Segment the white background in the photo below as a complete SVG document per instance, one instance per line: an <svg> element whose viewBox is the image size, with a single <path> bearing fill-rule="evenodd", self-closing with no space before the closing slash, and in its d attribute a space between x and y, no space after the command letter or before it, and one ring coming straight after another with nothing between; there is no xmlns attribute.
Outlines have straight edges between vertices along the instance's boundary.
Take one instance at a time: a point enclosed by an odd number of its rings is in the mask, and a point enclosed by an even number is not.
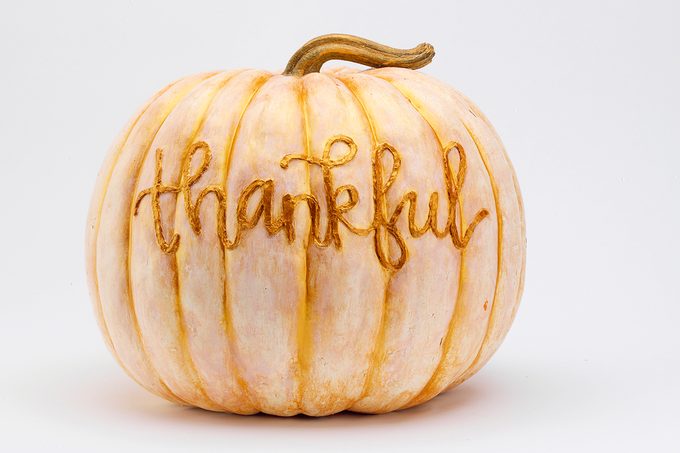
<svg viewBox="0 0 680 453"><path fill-rule="evenodd" d="M680 451L680 242L680 9L677 2L492 2L360 1L264 3L260 1L216 2L28 2L3 1L0 11L0 279L0 451L238 451L253 450L337 451L580 451ZM352 33L402 48L429 40L438 51L434 62L424 70L465 92L484 110L502 136L516 169L525 199L529 246L525 295L513 329L491 363L469 382L423 406L383 416L340 415L321 419L222 415L175 407L145 392L124 375L104 347L91 310L84 273L83 242L85 218L94 179L108 145L136 108L158 89L178 77L207 70L241 67L282 68L291 54L310 37L331 32Z"/></svg>

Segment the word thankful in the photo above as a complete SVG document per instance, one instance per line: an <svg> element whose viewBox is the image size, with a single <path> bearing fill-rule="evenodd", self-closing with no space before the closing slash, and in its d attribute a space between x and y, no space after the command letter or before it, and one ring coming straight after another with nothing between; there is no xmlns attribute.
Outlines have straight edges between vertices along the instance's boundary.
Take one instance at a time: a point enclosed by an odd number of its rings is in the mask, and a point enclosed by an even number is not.
<svg viewBox="0 0 680 453"><path fill-rule="evenodd" d="M322 234L320 230L320 203L313 194L283 195L281 199L281 215L274 219L273 210L275 181L269 179L252 181L240 194L236 209L237 223L233 238L229 239L226 223L227 195L223 185L208 185L202 189L196 199L192 200L192 188L207 170L213 154L206 142L197 142L188 148L182 159L178 185L167 185L162 182L162 170L163 150L156 149L154 185L138 193L134 207L135 217L144 198L150 196L157 243L164 252L173 253L178 249L180 237L174 232L168 242L162 229L160 199L161 194L170 193L183 196L186 215L195 234L200 234L202 227L199 215L201 204L212 194L217 200L217 234L224 249L234 249L239 245L245 232L253 228L262 220L269 235L284 232L290 244L295 240L294 212L297 204L306 203L310 216L309 240L319 247L343 247L339 229L341 223L351 233L362 236L373 234L375 251L380 262L385 268L395 271L402 268L408 257L408 250L402 231L396 226L400 216L408 204L408 229L411 236L416 239L429 231L438 238L449 236L455 248L465 249L477 225L490 213L485 209L479 210L461 235L458 229L456 218L461 190L464 184L466 169L466 157L463 146L453 141L441 149L442 170L445 180L448 201L447 220L444 229L438 230L438 192L430 194L427 220L420 226L416 225L416 209L417 193L411 190L403 196L392 212L388 212L387 194L398 175L402 162L399 152L389 144L384 143L376 146L372 153L373 207L374 216L370 225L362 227L353 224L344 216L360 201L356 187L349 185L335 186L332 172L334 168L349 163L357 154L357 145L350 137L339 135L331 138L326 142L321 158L297 154L288 154L281 159L280 166L285 169L294 161L301 161L320 168L322 173L327 215L326 231ZM339 158L331 158L331 147L337 143L345 144L348 152ZM459 161L458 170L455 176L450 166L449 156L452 150L457 150ZM192 161L199 151L203 154L199 168L192 173ZM258 192L260 197L254 210L248 211L249 202ZM391 168L386 173L384 159L387 154L391 157ZM390 236L398 250L387 250ZM340 202L344 195L346 201Z"/></svg>

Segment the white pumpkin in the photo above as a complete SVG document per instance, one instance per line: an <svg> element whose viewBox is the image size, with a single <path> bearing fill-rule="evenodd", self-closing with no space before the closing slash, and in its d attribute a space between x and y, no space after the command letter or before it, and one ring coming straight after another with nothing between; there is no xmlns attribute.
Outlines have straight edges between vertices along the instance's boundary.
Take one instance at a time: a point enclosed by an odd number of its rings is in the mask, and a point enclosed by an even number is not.
<svg viewBox="0 0 680 453"><path fill-rule="evenodd" d="M179 80L157 93L134 117L111 148L95 187L87 228L87 265L93 304L108 347L128 374L146 389L169 400L220 412L324 415L346 410L379 413L416 405L467 379L485 364L508 332L522 293L525 247L524 221L520 193L511 164L493 127L471 102L448 86L415 70L430 62L434 53L428 44L404 52L348 35L327 35L309 42L295 54L284 74L245 70L199 74ZM318 72L324 61L340 58L380 68L361 71L348 69Z"/></svg>

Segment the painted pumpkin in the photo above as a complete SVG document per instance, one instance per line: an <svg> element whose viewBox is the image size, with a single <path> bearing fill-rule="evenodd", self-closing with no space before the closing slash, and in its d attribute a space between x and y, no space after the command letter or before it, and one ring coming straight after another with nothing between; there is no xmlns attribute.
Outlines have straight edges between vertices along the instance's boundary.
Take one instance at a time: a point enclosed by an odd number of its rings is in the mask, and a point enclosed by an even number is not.
<svg viewBox="0 0 680 453"><path fill-rule="evenodd" d="M522 292L525 248L522 202L513 169L492 126L472 103L452 88L415 70L430 62L435 52L427 43L410 50L399 50L347 35L326 35L310 41L294 55L282 75L254 69L204 73L184 78L160 90L133 118L112 147L98 177L87 225L87 264L93 304L106 343L124 370L145 389L174 402L220 412L326 415L346 410L376 414L421 404L471 376L489 360L509 329ZM341 69L319 72L322 64L329 59L347 60L374 67L368 70Z"/></svg>

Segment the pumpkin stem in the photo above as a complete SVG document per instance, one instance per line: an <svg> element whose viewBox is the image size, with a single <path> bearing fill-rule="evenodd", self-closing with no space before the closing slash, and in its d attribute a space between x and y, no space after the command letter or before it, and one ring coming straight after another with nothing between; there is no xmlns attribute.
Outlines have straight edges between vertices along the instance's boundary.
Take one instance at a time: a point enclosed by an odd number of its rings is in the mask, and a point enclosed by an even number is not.
<svg viewBox="0 0 680 453"><path fill-rule="evenodd" d="M303 76L312 72L318 72L323 64L330 60L345 60L376 68L381 67L397 67L413 69L422 68L431 62L435 54L433 46L427 43L422 43L411 49L398 49L387 46L359 37L343 34L328 34L312 39L302 46L290 59L283 74L286 75Z"/></svg>

